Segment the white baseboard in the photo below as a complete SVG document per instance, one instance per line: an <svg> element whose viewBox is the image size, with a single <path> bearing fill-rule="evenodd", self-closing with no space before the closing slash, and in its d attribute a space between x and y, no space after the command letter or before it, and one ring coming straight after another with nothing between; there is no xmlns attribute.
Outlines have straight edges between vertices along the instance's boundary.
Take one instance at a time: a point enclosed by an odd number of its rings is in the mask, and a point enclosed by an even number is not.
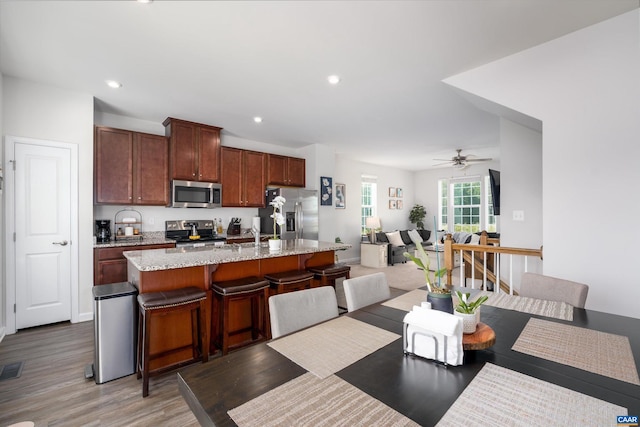
<svg viewBox="0 0 640 427"><path fill-rule="evenodd" d="M3 326L4 327L0 327L0 343L2 342L5 336L5 327Z"/></svg>
<svg viewBox="0 0 640 427"><path fill-rule="evenodd" d="M87 312L85 313L80 313L78 317L78 323L81 322L92 321L94 320L94 316L93 312Z"/></svg>

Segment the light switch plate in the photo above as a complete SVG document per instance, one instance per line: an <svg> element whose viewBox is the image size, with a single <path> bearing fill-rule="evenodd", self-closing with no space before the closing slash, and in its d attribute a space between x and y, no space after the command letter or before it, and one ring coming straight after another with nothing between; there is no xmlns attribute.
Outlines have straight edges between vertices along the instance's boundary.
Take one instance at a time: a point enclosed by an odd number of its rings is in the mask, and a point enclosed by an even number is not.
<svg viewBox="0 0 640 427"><path fill-rule="evenodd" d="M522 210L514 210L513 213L513 220L516 221L524 221L524 211Z"/></svg>

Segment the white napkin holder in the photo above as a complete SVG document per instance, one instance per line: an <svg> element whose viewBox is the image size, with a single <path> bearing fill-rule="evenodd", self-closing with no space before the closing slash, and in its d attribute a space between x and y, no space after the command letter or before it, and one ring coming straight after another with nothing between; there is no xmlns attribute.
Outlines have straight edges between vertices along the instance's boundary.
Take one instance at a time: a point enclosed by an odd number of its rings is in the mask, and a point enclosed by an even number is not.
<svg viewBox="0 0 640 427"><path fill-rule="evenodd" d="M405 354L410 354L440 362L446 365L462 365L464 353L462 345L463 335L463 323L462 318L443 312L422 307L414 306L412 311L407 314L404 319L403 336L403 350Z"/></svg>

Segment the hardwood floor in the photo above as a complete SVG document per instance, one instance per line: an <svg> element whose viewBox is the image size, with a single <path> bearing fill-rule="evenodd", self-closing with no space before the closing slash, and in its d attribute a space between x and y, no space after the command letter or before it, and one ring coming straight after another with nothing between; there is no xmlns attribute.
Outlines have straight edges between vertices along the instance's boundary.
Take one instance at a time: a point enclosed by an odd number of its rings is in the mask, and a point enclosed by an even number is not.
<svg viewBox="0 0 640 427"><path fill-rule="evenodd" d="M0 427L21 421L32 421L39 426L199 426L198 422L178 391L175 371L150 379L150 395L143 399L141 381L137 380L135 374L99 385L93 380L84 379L84 367L93 361L94 354L93 321L74 324L64 323L23 330L13 335L6 336L0 344L0 365L24 361L21 377L0 381Z"/></svg>

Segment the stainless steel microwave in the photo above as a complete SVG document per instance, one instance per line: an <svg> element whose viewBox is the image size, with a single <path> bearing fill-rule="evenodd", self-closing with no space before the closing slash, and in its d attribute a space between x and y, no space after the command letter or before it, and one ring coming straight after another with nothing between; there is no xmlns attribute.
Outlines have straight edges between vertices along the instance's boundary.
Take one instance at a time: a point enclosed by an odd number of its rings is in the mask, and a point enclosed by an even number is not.
<svg viewBox="0 0 640 427"><path fill-rule="evenodd" d="M190 181L178 180L172 180L171 207L198 208L214 208L222 206L222 186L218 183Z"/></svg>

